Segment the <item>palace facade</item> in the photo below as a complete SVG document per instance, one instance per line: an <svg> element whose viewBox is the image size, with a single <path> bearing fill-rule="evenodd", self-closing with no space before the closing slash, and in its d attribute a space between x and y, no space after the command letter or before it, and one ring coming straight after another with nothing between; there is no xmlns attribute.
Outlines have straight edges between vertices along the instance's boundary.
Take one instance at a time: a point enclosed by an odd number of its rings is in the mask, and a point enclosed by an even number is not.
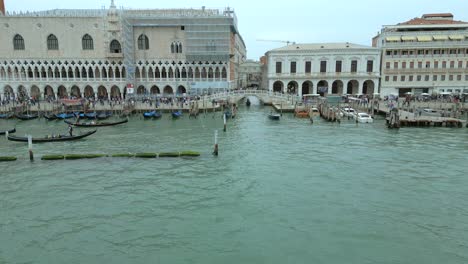
<svg viewBox="0 0 468 264"><path fill-rule="evenodd" d="M202 8L198 9L117 9L113 0L109 9L81 10L51 10L47 11L0 14L0 98L25 97L44 98L57 97L92 97L99 98L122 97L126 95L149 95L164 94L169 95L189 93L207 93L221 90L238 88L238 67L246 60L246 48L237 26L237 19L233 10L229 8L223 10Z"/></svg>
<svg viewBox="0 0 468 264"><path fill-rule="evenodd" d="M403 95L409 92L414 94L427 93L468 93L468 22L454 20L453 14L425 14L421 18L417 18L395 25L383 26L381 32L373 40L373 46L377 47L382 50L381 79L381 91L382 95L393 94Z"/></svg>
<svg viewBox="0 0 468 264"><path fill-rule="evenodd" d="M319 43L315 44L294 44L266 52L268 89L272 91L292 94L296 95L313 94L319 93L323 95L332 94L336 95L349 94L372 94L378 92L379 82L380 54L380 50L376 48L349 43Z"/></svg>

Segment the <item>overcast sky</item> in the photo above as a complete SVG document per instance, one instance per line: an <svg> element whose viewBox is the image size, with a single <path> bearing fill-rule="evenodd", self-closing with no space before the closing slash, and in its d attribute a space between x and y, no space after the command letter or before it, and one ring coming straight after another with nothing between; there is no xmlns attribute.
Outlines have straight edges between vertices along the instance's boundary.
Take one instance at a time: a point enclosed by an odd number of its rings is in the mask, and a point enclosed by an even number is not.
<svg viewBox="0 0 468 264"><path fill-rule="evenodd" d="M221 0L187 0L169 1L147 0L115 0L116 5L133 8L198 8L202 7L223 9L228 6L235 9L238 19L239 30L247 46L247 55L249 59L257 60L269 50L286 45L280 42L269 42L257 41L257 39L292 41L299 43L338 42L349 42L366 45L370 45L371 39L381 29L382 25L390 25L403 22L426 13L453 13L456 20L468 21L468 0L361 0L357 1L347 0L293 0L289 1ZM65 0L4 0L7 11L26 11L45 10L58 8L69 9L98 9L104 6L109 7L111 0L81 0L77 1Z"/></svg>

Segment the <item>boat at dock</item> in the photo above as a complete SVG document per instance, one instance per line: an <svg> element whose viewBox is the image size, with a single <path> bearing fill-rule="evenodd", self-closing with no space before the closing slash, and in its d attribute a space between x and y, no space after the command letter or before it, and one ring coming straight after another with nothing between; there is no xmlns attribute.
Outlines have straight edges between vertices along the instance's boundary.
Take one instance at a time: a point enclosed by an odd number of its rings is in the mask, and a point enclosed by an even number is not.
<svg viewBox="0 0 468 264"><path fill-rule="evenodd" d="M9 119L14 117L14 114L12 113L7 113L5 114L0 114L0 119Z"/></svg>
<svg viewBox="0 0 468 264"><path fill-rule="evenodd" d="M54 120L58 120L57 119L56 115L52 114L44 114L43 117L48 120L50 121Z"/></svg>
<svg viewBox="0 0 468 264"><path fill-rule="evenodd" d="M9 134L17 132L16 131L16 129L14 128L10 130L0 131L0 135L5 135L8 131Z"/></svg>
<svg viewBox="0 0 468 264"><path fill-rule="evenodd" d="M73 113L59 113L61 114L56 114L55 116L56 118L61 120L73 118L75 117L75 114Z"/></svg>
<svg viewBox="0 0 468 264"><path fill-rule="evenodd" d="M108 112L104 112L106 113L101 113L97 114L96 118L100 120L103 120L108 118L112 116L112 113Z"/></svg>
<svg viewBox="0 0 468 264"><path fill-rule="evenodd" d="M369 115L367 113L359 112L361 113L357 113L354 117L355 118L357 122L362 123L373 123L373 118Z"/></svg>
<svg viewBox="0 0 468 264"><path fill-rule="evenodd" d="M38 115L36 114L16 114L15 117L21 120L30 120L38 118Z"/></svg>
<svg viewBox="0 0 468 264"><path fill-rule="evenodd" d="M172 117L175 118L180 118L182 115L182 111L178 110L180 111L175 111L171 112Z"/></svg>
<svg viewBox="0 0 468 264"><path fill-rule="evenodd" d="M74 136L64 135L56 135L48 136L41 138L32 138L32 142L35 143L55 142L68 141L76 140L84 138L96 133L97 130L93 130L83 134ZM28 137L8 136L8 140L12 141L21 142L28 142Z"/></svg>
<svg viewBox="0 0 468 264"><path fill-rule="evenodd" d="M100 127L109 126L113 126L126 123L128 122L128 119L125 119L120 121L114 122L93 122L95 121L80 123L75 122L70 122L65 120L64 122L70 125L72 125L78 127Z"/></svg>
<svg viewBox="0 0 468 264"><path fill-rule="evenodd" d="M162 114L160 112L156 111L151 111L149 112L144 112L143 115L144 118L161 118L162 116Z"/></svg>

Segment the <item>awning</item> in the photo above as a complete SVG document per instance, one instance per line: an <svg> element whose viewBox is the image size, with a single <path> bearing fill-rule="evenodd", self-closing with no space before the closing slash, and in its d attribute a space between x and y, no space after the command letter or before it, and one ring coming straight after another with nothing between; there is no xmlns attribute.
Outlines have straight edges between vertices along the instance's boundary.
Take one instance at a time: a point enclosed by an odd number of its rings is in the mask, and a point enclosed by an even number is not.
<svg viewBox="0 0 468 264"><path fill-rule="evenodd" d="M417 38L418 42L427 42L432 41L432 36L418 36Z"/></svg>
<svg viewBox="0 0 468 264"><path fill-rule="evenodd" d="M434 40L448 40L448 36L444 35L437 35L433 36Z"/></svg>
<svg viewBox="0 0 468 264"><path fill-rule="evenodd" d="M400 38L404 41L416 41L416 37L414 36L403 36Z"/></svg>
<svg viewBox="0 0 468 264"><path fill-rule="evenodd" d="M452 35L448 37L452 40L464 40L465 37L462 35Z"/></svg>
<svg viewBox="0 0 468 264"><path fill-rule="evenodd" d="M392 36L390 37L386 37L386 41L389 42L398 42L400 41L400 37Z"/></svg>

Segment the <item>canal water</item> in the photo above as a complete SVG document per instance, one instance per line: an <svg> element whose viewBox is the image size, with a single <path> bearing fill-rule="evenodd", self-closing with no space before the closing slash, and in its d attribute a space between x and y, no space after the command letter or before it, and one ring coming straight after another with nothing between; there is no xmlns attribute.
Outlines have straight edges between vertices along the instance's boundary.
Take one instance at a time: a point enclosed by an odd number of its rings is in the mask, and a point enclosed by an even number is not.
<svg viewBox="0 0 468 264"><path fill-rule="evenodd" d="M346 121L340 124L296 119L285 113L279 122L266 118L272 108L254 105L249 108L242 107L234 120L229 120L225 134L220 113L208 113L196 119L172 120L167 114L160 120L144 120L134 115L126 125L99 129L96 134L81 141L34 145L35 163L28 162L27 144L12 142L0 137L0 155L15 155L20 159L12 163L0 163L0 263L282 263L468 263L468 130L444 128L406 128L398 130L387 130L383 118L372 124L357 124ZM201 157L188 159L131 159L109 158L73 161L40 161L43 154L183 151L194 150L202 153ZM40 120L26 121L4 121L0 122L0 131L16 125L18 135L29 133L38 136L68 131L62 122ZM211 156L215 128L219 130L219 157Z"/></svg>

